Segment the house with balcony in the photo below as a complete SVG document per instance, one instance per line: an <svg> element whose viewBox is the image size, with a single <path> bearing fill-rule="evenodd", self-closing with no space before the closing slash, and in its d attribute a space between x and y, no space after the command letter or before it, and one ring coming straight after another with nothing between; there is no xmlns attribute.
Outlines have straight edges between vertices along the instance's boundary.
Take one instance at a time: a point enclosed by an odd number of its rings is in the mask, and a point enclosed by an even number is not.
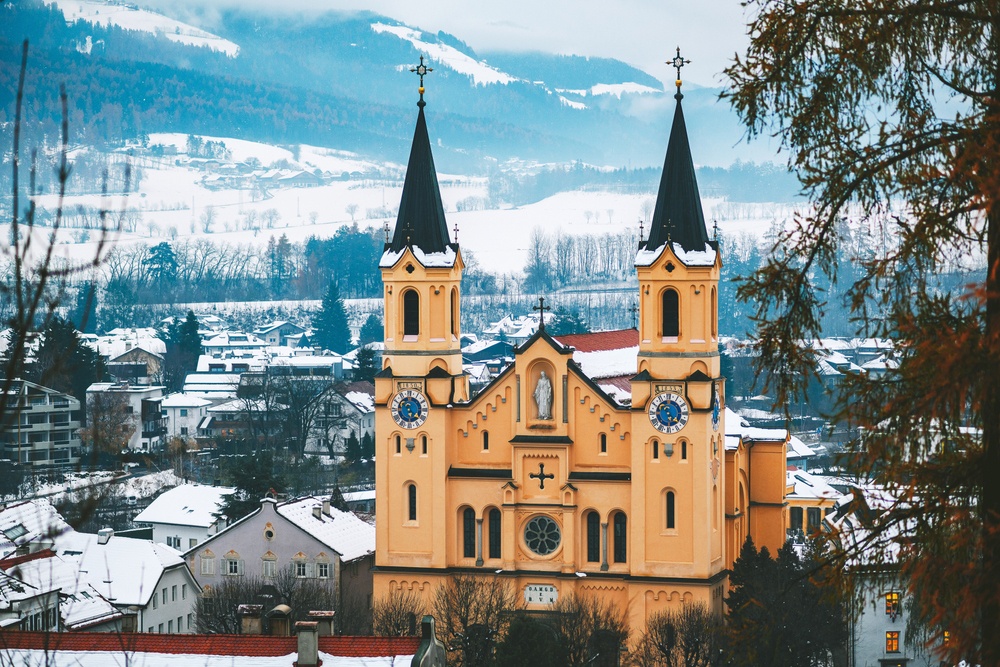
<svg viewBox="0 0 1000 667"><path fill-rule="evenodd" d="M0 424L0 457L32 466L43 466L58 465L71 466L80 463L81 442L77 432L80 427L80 401L71 395L24 380L14 380L6 398L7 409L12 418Z"/></svg>

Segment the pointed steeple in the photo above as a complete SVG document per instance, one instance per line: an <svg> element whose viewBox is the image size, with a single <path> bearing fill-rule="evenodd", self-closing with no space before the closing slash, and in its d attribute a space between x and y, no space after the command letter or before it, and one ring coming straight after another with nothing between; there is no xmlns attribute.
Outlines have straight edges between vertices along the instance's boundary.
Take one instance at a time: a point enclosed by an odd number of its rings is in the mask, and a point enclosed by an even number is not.
<svg viewBox="0 0 1000 667"><path fill-rule="evenodd" d="M392 240L386 249L397 253L407 246L417 246L425 253L441 253L451 244L444 212L424 114L423 88L421 86L421 98L418 104L419 110L400 203L399 212Z"/></svg>
<svg viewBox="0 0 1000 667"><path fill-rule="evenodd" d="M645 249L655 250L669 241L679 245L687 251L703 251L709 238L704 219L681 103L683 96L679 90L675 96L677 102L659 189L648 238L644 245Z"/></svg>

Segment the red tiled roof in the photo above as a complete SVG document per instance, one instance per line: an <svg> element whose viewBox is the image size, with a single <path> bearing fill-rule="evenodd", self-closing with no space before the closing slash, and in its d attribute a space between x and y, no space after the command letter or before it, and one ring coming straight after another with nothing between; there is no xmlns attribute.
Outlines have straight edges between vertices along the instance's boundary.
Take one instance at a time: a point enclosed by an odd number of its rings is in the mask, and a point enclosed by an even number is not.
<svg viewBox="0 0 1000 667"><path fill-rule="evenodd" d="M620 330L568 335L555 337L557 341L564 345L572 347L581 352L591 352L622 349L639 346L639 332L635 329Z"/></svg>
<svg viewBox="0 0 1000 667"><path fill-rule="evenodd" d="M13 555L0 560L0 569L5 570L10 569L17 565L37 559L55 557L55 553L50 549L43 549L36 552L19 556Z"/></svg>
<svg viewBox="0 0 1000 667"><path fill-rule="evenodd" d="M218 635L72 632L52 633L13 631L0 631L0 649L39 649L53 651L134 652L172 654L278 657L297 652L297 638L292 636L242 635ZM376 657L415 654L420 644L420 637L385 637L323 636L319 638L319 650L335 656L350 657Z"/></svg>
<svg viewBox="0 0 1000 667"><path fill-rule="evenodd" d="M625 393L630 394L632 390L631 381L632 375L624 375L595 379L594 381L600 385L611 385Z"/></svg>

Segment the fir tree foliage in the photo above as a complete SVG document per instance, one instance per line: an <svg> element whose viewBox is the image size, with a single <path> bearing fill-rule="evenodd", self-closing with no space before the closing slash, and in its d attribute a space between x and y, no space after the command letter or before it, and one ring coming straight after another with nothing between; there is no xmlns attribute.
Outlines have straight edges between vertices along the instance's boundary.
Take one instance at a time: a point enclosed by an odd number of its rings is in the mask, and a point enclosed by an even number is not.
<svg viewBox="0 0 1000 667"><path fill-rule="evenodd" d="M314 317L312 322L314 329L312 340L316 346L342 355L348 351L350 346L350 333L345 306L336 280L332 280L322 301L321 307Z"/></svg>
<svg viewBox="0 0 1000 667"><path fill-rule="evenodd" d="M384 329L382 321L375 313L371 313L366 319L360 331L359 338L359 345L363 346L373 342L383 342L384 338Z"/></svg>
<svg viewBox="0 0 1000 667"><path fill-rule="evenodd" d="M42 342L34 362L28 370L29 379L43 386L70 394L81 401L81 405L86 405L86 390L91 384L104 380L107 373L103 357L95 350L81 341L79 334L73 324L56 316L49 321L43 331Z"/></svg>
<svg viewBox="0 0 1000 667"><path fill-rule="evenodd" d="M198 332L199 326L198 321L193 311L189 311L185 319L181 322L174 322L169 328L166 344L166 353L164 361L164 381L170 391L179 391L183 385L186 374L196 371L198 360L202 352L202 341Z"/></svg>
<svg viewBox="0 0 1000 667"><path fill-rule="evenodd" d="M1000 94L1000 17L994 0L856 2L852 0L750 1L750 45L726 71L731 89L726 93L751 134L777 136L812 205L778 233L771 258L739 288L740 297L756 302L754 317L762 366L772 371L769 388L779 405L792 405L817 372L813 350L800 342L822 337L821 317L832 294L843 294L860 335L900 340L899 366L880 375L847 374L837 419L861 427L866 436L851 446L852 471L865 478L871 472L897 502L872 516L864 537L844 547L843 559L899 567L941 657L951 663L1000 665L1000 483L1000 393L995 390L1000 371ZM852 275L838 275L838 250L848 245L847 231L860 225L880 228L887 242ZM965 284L943 290L938 276L958 266L975 266L979 271ZM844 284L831 293L828 286L838 279Z"/></svg>
<svg viewBox="0 0 1000 667"><path fill-rule="evenodd" d="M546 325L546 330L550 335L555 336L589 333L589 329L583 316L579 311L566 309L558 306L553 313L552 321Z"/></svg>

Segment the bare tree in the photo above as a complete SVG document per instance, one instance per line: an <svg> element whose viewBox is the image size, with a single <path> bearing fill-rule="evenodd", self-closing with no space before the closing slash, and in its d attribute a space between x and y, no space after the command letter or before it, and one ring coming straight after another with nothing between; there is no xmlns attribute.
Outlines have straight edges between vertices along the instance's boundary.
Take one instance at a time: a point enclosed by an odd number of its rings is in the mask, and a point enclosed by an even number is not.
<svg viewBox="0 0 1000 667"><path fill-rule="evenodd" d="M669 667L713 667L719 663L720 634L722 630L721 618L714 616L704 604L686 604L679 610L658 612L649 617L637 652L646 658L644 665Z"/></svg>
<svg viewBox="0 0 1000 667"><path fill-rule="evenodd" d="M351 218L352 224L355 220L355 217L359 207L356 203L351 203L345 207L345 211Z"/></svg>
<svg viewBox="0 0 1000 667"><path fill-rule="evenodd" d="M448 664L473 666L485 664L492 658L493 645L504 637L513 614L523 607L523 601L510 581L493 577L469 575L455 575L437 589L433 607L439 634L448 649Z"/></svg>
<svg viewBox="0 0 1000 667"><path fill-rule="evenodd" d="M378 636L416 636L419 631L419 621L426 612L423 599L417 592L410 590L395 590L374 603L372 612L373 620L373 633Z"/></svg>
<svg viewBox="0 0 1000 667"><path fill-rule="evenodd" d="M95 453L119 454L125 449L136 428L134 417L131 413L127 396L123 393L108 391L98 391L87 396L87 410L88 425L79 431L81 440Z"/></svg>
<svg viewBox="0 0 1000 667"><path fill-rule="evenodd" d="M202 231L207 234L212 232L212 228L214 224L216 216L214 206L208 206L203 209L200 219Z"/></svg>
<svg viewBox="0 0 1000 667"><path fill-rule="evenodd" d="M616 653L627 644L629 632L626 610L617 608L612 602L592 596L579 595L575 593L558 600L554 607L553 623L565 651L565 664L569 667L583 667L600 659L600 664L617 664L606 654L613 651Z"/></svg>

